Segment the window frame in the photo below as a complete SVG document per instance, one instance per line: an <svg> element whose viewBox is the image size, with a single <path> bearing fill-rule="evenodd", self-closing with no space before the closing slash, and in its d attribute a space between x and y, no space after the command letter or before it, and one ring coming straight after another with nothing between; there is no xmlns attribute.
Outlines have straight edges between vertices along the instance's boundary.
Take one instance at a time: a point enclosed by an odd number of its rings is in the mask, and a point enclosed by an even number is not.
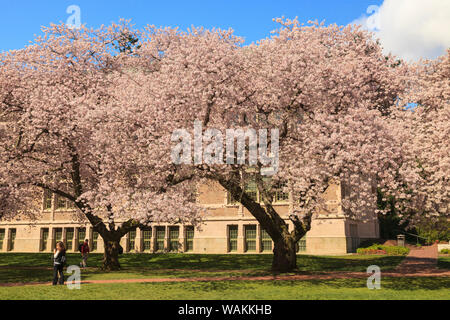
<svg viewBox="0 0 450 320"><path fill-rule="evenodd" d="M192 226L186 226L185 229L185 252L193 252L194 250L194 246L195 228ZM192 237L188 236L192 233ZM192 245L189 245L190 244Z"/></svg>
<svg viewBox="0 0 450 320"><path fill-rule="evenodd" d="M244 243L245 247L244 248L244 252L256 252L257 250L257 237L258 239L257 230L257 225L255 224L250 224L248 225L244 225ZM251 231L251 238L249 238L249 231ZM253 235L253 231L254 233L254 238Z"/></svg>
<svg viewBox="0 0 450 320"><path fill-rule="evenodd" d="M227 251L231 253L232 252L237 252L238 250L238 244L239 226L237 225L228 225L227 228L227 237L228 241L227 242L228 246L228 250ZM235 237L234 234L234 230L235 232Z"/></svg>

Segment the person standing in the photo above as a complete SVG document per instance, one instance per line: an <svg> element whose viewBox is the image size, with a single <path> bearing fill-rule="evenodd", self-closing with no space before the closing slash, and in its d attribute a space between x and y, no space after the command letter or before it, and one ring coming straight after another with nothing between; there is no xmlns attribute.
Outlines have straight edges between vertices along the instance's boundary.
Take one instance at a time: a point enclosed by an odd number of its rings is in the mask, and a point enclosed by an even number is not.
<svg viewBox="0 0 450 320"><path fill-rule="evenodd" d="M86 239L84 243L81 246L80 250L82 258L82 262L80 264L83 268L87 267L87 261L89 253L90 252L89 243L88 239Z"/></svg>
<svg viewBox="0 0 450 320"><path fill-rule="evenodd" d="M61 242L57 242L56 247L54 250L53 261L53 285L57 285L58 284L63 285L64 283L64 276L63 271L64 265L66 261L66 251L63 243Z"/></svg>

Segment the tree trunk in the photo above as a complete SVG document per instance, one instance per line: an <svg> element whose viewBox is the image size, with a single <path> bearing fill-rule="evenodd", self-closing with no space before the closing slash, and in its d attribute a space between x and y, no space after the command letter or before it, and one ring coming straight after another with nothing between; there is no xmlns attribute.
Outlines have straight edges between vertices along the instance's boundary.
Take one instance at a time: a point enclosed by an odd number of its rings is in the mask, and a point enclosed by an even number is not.
<svg viewBox="0 0 450 320"><path fill-rule="evenodd" d="M106 271L111 271L120 270L120 265L118 255L119 257L120 240L106 240L106 238L104 242L105 244L103 262L102 269Z"/></svg>
<svg viewBox="0 0 450 320"><path fill-rule="evenodd" d="M289 235L283 235L283 237L277 241L274 241L274 253L272 265L272 271L284 273L285 272L289 272L293 271L297 269L296 258L296 243L293 237Z"/></svg>

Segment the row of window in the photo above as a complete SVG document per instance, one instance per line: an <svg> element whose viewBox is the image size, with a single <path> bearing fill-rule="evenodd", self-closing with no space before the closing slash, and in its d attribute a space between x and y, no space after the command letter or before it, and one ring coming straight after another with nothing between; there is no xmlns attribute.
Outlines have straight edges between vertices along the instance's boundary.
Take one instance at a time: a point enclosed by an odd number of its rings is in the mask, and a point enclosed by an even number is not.
<svg viewBox="0 0 450 320"><path fill-rule="evenodd" d="M259 238L259 240L257 236L257 225L244 225L244 252L257 252L257 240L260 244L260 252L269 252L273 250L273 243L271 238L267 231L261 228ZM228 252L236 252L238 249L238 225L228 225ZM297 252L302 252L306 251L306 239L302 238L297 244Z"/></svg>
<svg viewBox="0 0 450 320"><path fill-rule="evenodd" d="M166 232L166 227L162 226L157 226L155 229L155 234L153 237L153 228L148 228L142 229L142 247L143 251L147 251L162 252L166 251L173 252L178 252L180 248L179 230L179 226L168 226L168 236L167 247L165 246ZM189 252L194 250L194 227L188 225L185 229L183 243L184 241L184 251ZM127 239L129 251L136 251L136 229L129 232ZM152 247L152 242L153 244L153 250Z"/></svg>
<svg viewBox="0 0 450 320"><path fill-rule="evenodd" d="M5 229L0 229L0 251L3 251L3 248L5 240L8 241L6 250L9 251L10 251L14 250L16 235L16 229L9 229L9 236L7 237Z"/></svg>
<svg viewBox="0 0 450 320"><path fill-rule="evenodd" d="M51 192L47 190L44 191L43 202L43 209L46 210L51 210L53 201L54 201L56 210L62 210L73 209L75 208L75 204L71 201L63 197L56 195L55 195Z"/></svg>
<svg viewBox="0 0 450 320"><path fill-rule="evenodd" d="M252 199L257 202L261 202L262 201L256 182L252 181L251 181L246 184L244 188L244 192ZM289 193L285 192L282 191L282 187L280 186L277 191L274 192L273 201L274 202L287 202L289 199ZM234 199L232 195L228 192L227 199L227 204L232 205L234 205L238 203L238 201Z"/></svg>
<svg viewBox="0 0 450 320"><path fill-rule="evenodd" d="M142 236L143 251L152 251L152 243L154 243L153 251L158 252L162 252L166 251L173 252L178 252L180 248L179 230L179 226L172 226L168 227L168 247L165 246L166 231L166 227L158 226L154 228L156 234L153 239L152 228L142 229ZM259 240L257 237L257 225L246 225L244 228L244 252L256 252L257 248L257 241L260 241L260 251L265 252L272 251L273 247L272 240L265 229L261 229ZM67 250L71 251L76 250L78 246L74 246L75 233L77 233L77 238L81 243L86 237L86 228L65 228L66 236L63 238L63 228L54 228L54 241L63 241ZM238 249L238 225L228 225L228 252L236 252ZM194 251L194 226L185 227L184 238L184 251L189 252ZM41 237L40 250L45 252L48 248L49 232L49 228L41 228ZM136 251L136 229L129 232L127 239L128 243L128 251ZM16 229L9 229L9 233L7 250L13 251L16 237ZM98 247L98 232L93 231L90 243L91 251L96 251ZM306 241L303 237L297 244L297 252L306 251ZM2 250L6 235L5 229L0 229L0 251Z"/></svg>
<svg viewBox="0 0 450 320"><path fill-rule="evenodd" d="M74 251L78 250L78 244L73 243L76 235L79 242L83 242L86 238L86 228L55 228L53 229L54 235L54 242L62 241L67 249L65 250ZM41 228L41 235L40 250L45 252L48 248L49 233L49 228ZM95 230L92 234L92 238L90 242L91 251L96 251L97 249L98 238L99 234ZM64 238L63 233L64 229L66 233Z"/></svg>

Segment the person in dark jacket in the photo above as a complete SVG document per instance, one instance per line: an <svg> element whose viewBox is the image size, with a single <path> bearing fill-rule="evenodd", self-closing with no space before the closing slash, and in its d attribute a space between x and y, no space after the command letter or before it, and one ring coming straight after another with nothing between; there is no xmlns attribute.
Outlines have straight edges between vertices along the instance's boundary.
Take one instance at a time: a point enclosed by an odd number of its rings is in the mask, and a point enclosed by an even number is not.
<svg viewBox="0 0 450 320"><path fill-rule="evenodd" d="M57 242L56 247L54 250L53 261L53 285L57 285L58 284L63 285L64 283L64 279L63 268L66 261L66 251L63 243L61 242Z"/></svg>
<svg viewBox="0 0 450 320"><path fill-rule="evenodd" d="M90 250L89 243L88 239L86 239L84 243L80 246L80 250L82 258L82 260L80 264L80 267L85 268L87 267L87 262Z"/></svg>

